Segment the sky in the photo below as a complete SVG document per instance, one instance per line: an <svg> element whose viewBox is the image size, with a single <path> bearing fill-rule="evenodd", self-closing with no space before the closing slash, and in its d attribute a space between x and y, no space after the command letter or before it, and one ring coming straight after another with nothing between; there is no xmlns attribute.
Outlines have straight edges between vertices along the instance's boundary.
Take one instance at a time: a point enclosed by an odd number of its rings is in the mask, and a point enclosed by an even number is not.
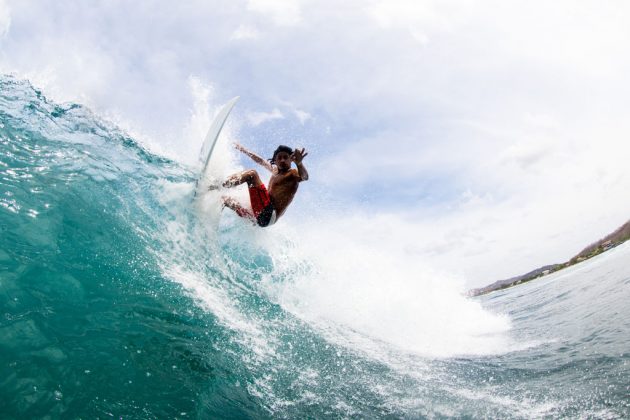
<svg viewBox="0 0 630 420"><path fill-rule="evenodd" d="M337 1L280 0L184 1L138 0L134 1L0 0L0 71L28 79L54 101L81 103L121 126L150 149L193 165L203 132L198 121L208 121L218 106L235 96L242 97L230 118L230 135L248 147L266 156L279 144L307 147L310 179L286 217L286 223L307 223L347 232L361 242L370 242L461 276L470 288L517 275L546 264L564 261L630 219L630 173L626 167L630 152L630 48L630 3L623 1L560 0L556 1L391 0Z"/></svg>

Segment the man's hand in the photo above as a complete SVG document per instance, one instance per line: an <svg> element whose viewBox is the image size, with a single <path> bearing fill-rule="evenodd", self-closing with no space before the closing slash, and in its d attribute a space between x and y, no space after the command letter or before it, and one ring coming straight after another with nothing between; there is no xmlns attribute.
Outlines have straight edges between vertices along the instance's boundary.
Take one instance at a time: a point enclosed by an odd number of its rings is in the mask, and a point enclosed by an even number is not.
<svg viewBox="0 0 630 420"><path fill-rule="evenodd" d="M302 162L303 158L307 156L308 152L305 153L305 149L303 147L301 150L296 148L293 152L291 156L291 160L297 165L298 165Z"/></svg>
<svg viewBox="0 0 630 420"><path fill-rule="evenodd" d="M304 181L308 180L309 176L307 171L305 167L302 163L303 158L307 156L308 153L306 153L304 148L300 149L302 150L296 148L291 155L291 159L297 166L297 171L300 178L300 181Z"/></svg>

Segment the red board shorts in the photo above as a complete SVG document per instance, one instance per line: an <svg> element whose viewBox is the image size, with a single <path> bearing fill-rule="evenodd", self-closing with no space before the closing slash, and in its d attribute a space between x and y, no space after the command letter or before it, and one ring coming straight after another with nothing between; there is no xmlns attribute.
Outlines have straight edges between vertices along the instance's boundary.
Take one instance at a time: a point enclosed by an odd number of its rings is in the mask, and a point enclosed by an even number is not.
<svg viewBox="0 0 630 420"><path fill-rule="evenodd" d="M269 194L264 184L260 184L262 185L249 187L250 202L252 207L254 218L259 226L266 227L276 222L276 212L271 201ZM250 217L253 215L244 213L238 212L239 216L244 217Z"/></svg>

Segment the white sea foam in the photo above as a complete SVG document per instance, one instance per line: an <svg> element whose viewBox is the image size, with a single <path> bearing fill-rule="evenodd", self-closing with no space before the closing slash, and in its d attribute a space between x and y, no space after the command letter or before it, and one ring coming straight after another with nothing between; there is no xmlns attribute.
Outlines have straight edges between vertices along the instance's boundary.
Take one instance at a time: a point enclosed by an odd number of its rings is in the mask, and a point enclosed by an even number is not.
<svg viewBox="0 0 630 420"><path fill-rule="evenodd" d="M334 210L323 210L317 220L311 217L307 221L281 220L281 224L262 231L249 229L233 233L247 236L236 240L250 243L272 256L274 269L265 278L263 286L270 297L285 309L319 329L327 339L382 357L382 344L387 343L391 348L431 357L449 357L459 355L480 355L495 354L513 350L519 346L509 336L510 322L507 316L486 311L478 302L463 297L463 280L453 274L457 267L432 268L406 251L419 241L430 242L430 238L408 238L405 234L405 221L385 214L365 216L340 213ZM234 135L228 128L216 149L213 165L219 165L221 173L226 174L239 169L235 163L235 154L230 148ZM228 191L246 203L247 199L244 187ZM204 112L196 111L190 126L198 125ZM208 106L206 99L201 98L198 105L203 108ZM222 222L233 220L234 216L229 214Z"/></svg>
<svg viewBox="0 0 630 420"><path fill-rule="evenodd" d="M263 322L250 314L246 314L239 308L233 287L235 283L224 280L230 278L229 270L220 256L216 239L216 228L200 223L188 224L185 208L192 198L191 185L164 181L161 184L163 194L159 196L162 203L170 212L170 220L164 221L158 239L166 244L158 257L161 269L165 277L181 285L186 292L199 307L214 315L220 323L230 330L236 332L235 340L251 351L255 364L274 354L275 338L265 332ZM208 266L214 270L213 275L209 275Z"/></svg>
<svg viewBox="0 0 630 420"><path fill-rule="evenodd" d="M437 270L407 256L404 250L405 244L386 237L370 237L370 226L379 222L378 217L338 216L292 228L288 226L268 237L268 248L274 260L274 273L267 278L266 288L284 308L327 331L337 331L338 340L356 344L357 333L386 342L400 349L423 355L435 357L494 354L511 350L515 344L506 334L510 328L510 321L506 316L492 313L482 308L480 304L462 295L462 281L444 270ZM288 247L286 234L289 238L299 238L299 242Z"/></svg>

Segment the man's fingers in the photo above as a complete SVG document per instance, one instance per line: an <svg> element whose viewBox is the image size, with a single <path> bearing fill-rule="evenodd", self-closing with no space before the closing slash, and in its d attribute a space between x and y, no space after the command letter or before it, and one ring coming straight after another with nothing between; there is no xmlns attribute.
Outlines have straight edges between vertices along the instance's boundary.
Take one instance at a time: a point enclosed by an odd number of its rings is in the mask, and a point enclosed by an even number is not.
<svg viewBox="0 0 630 420"><path fill-rule="evenodd" d="M299 159L300 161L309 154L307 153L309 152L305 152L305 148L300 149L302 150L296 148L291 155L292 160L294 160Z"/></svg>

